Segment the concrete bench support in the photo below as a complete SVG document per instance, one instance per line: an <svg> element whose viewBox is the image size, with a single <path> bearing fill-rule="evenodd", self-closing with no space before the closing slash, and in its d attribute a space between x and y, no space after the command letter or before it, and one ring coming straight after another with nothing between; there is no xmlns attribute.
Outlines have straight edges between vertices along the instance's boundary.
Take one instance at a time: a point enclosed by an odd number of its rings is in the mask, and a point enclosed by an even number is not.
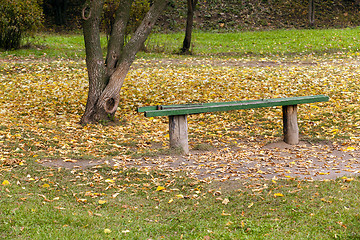
<svg viewBox="0 0 360 240"><path fill-rule="evenodd" d="M282 107L283 115L283 124L284 142L285 142L289 144L295 145L299 143L299 130L297 120L297 105L290 105L288 106L284 106Z"/></svg>
<svg viewBox="0 0 360 240"><path fill-rule="evenodd" d="M185 154L189 154L188 137L188 133L187 116L185 115L179 115L175 116L169 116L169 132L170 144L170 148L180 148Z"/></svg>

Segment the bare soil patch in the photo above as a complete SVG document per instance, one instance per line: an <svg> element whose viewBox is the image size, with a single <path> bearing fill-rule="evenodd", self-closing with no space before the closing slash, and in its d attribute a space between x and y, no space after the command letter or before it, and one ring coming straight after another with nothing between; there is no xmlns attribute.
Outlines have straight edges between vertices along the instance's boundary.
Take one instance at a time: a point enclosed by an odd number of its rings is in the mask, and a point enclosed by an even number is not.
<svg viewBox="0 0 360 240"><path fill-rule="evenodd" d="M236 180L240 179L259 178L268 179L291 178L306 180L312 180L335 179L339 177L357 175L360 173L360 151L354 151L348 152L343 150L338 146L326 141L311 143L303 141L298 145L289 145L282 141L277 141L261 147L250 144L246 144L241 148L233 149L227 148L209 151L191 150L189 155L173 155L153 157L145 157L134 159L127 156L117 156L110 160L70 160L66 159L48 160L40 161L43 165L56 168L60 167L67 168L91 168L106 164L110 166L118 166L124 168L133 168L153 170L163 170L175 172L184 171L188 173L188 175L198 179Z"/></svg>
<svg viewBox="0 0 360 240"><path fill-rule="evenodd" d="M201 58L187 58L185 59L172 59L150 60L138 60L133 63L132 67L136 68L140 68L147 67L154 65L160 65L167 66L171 65L176 66L200 66L200 65L216 67L264 67L287 66L307 66L316 65L320 62L315 62L311 60L304 60L284 61L260 60L238 59L233 58L225 59L221 59L217 58L213 59Z"/></svg>

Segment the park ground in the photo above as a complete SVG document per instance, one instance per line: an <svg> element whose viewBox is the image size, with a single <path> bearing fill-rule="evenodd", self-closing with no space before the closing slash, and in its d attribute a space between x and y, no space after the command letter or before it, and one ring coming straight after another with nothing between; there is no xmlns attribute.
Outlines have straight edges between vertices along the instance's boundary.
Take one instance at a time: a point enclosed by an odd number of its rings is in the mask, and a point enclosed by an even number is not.
<svg viewBox="0 0 360 240"><path fill-rule="evenodd" d="M312 39L321 36L319 40L302 45L304 39L285 38L289 32L278 31L243 35L242 39L257 37L249 46L223 35L213 48L200 44L193 49L194 55L189 57L166 54L140 53L126 80L121 93L122 102L116 116L116 122L82 126L78 124L86 102L87 76L79 41L73 36L63 37L65 49L60 57L54 57L60 53L50 47L1 53L1 109L0 140L1 144L0 201L1 237L16 239L72 238L121 239L288 239L289 234L295 239L356 239L360 237L358 192L360 187L358 174L360 155L359 57L358 28L328 33L312 30ZM300 105L298 116L302 142L297 147L282 143L282 124L281 109L271 108L192 116L188 118L191 154L185 155L168 149L168 127L166 118L147 118L135 111L138 106L195 102L214 102L309 95L328 94L330 102ZM168 51L158 38L149 49ZM308 31L293 31L298 36L307 37ZM269 34L274 34L273 42L269 42ZM289 52L285 52L283 45L288 45ZM232 44L223 44L227 38ZM234 52L237 47L244 52ZM345 46L335 46L346 42Z"/></svg>

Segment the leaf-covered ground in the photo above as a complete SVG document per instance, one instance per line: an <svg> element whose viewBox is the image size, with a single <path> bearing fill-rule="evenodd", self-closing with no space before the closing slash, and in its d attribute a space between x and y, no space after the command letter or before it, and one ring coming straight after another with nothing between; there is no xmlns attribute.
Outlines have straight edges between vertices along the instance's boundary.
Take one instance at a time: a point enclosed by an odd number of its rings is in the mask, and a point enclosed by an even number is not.
<svg viewBox="0 0 360 240"><path fill-rule="evenodd" d="M353 54L345 59L278 60L274 61L267 59L256 60L211 58L205 59L189 58L177 60L154 60L138 59L129 73L121 93L121 103L117 115L119 123L110 125L89 125L82 127L78 123L85 106L87 94L87 76L84 62L64 61L37 61L29 60L0 62L0 120L1 163L6 165L25 164L26 159L33 159L39 162L58 160L65 162L75 162L83 159L91 161L106 160L114 160L122 166L132 166L149 167L157 165L166 168L165 162L170 162L169 168L191 164L189 170L205 177L226 178L244 173L246 177L265 175L271 164L281 176L291 175L287 166L296 164L300 171L315 167L314 159L324 159L322 165L326 164L335 172L344 158L350 171L356 173L359 159L360 135L360 106L358 96L360 89L359 79L360 67L358 56ZM168 151L168 131L167 118L147 118L135 111L137 106L199 102L213 102L311 95L324 94L330 97L330 102L300 105L298 115L301 137L304 142L297 148L278 148L266 149L266 144L280 142L282 135L282 117L280 108L270 108L191 116L188 119L191 155L183 157L175 156L173 152ZM322 158L322 154L337 151L337 156ZM245 165L246 161L255 160L261 163L257 166ZM312 173L312 175L328 175L329 171ZM325 140L328 144L324 146L313 143ZM296 155L283 155L289 151ZM279 164L271 159L280 160Z"/></svg>
<svg viewBox="0 0 360 240"><path fill-rule="evenodd" d="M346 176L328 181L301 181L293 178L332 178L359 172L360 147L359 60L355 54L345 59L291 60L200 59L196 58L152 60L139 59L133 66L127 78L121 95L122 103L117 114L118 121L114 124L80 126L78 122L84 110L87 92L87 76L84 62L42 60L37 59L7 60L0 62L0 238L11 239L255 239L299 239L354 239L359 237L359 178ZM196 102L225 101L307 95L324 94L330 97L330 102L301 105L299 109L299 122L302 142L297 146L282 144L282 125L281 108L259 109L188 116L191 154L186 157L168 149L168 118L147 118L136 112L136 107L146 105ZM84 171L80 166L93 166ZM67 166L74 168L68 171L62 168ZM222 181L227 179L241 179L237 181ZM286 177L278 180L272 177ZM221 181L210 181L214 178Z"/></svg>

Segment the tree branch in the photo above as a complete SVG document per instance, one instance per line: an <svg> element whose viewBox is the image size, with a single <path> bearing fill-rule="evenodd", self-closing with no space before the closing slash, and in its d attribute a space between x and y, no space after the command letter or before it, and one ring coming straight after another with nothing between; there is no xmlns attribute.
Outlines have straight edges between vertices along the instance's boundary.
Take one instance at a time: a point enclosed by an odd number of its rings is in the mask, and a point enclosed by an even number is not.
<svg viewBox="0 0 360 240"><path fill-rule="evenodd" d="M116 65L118 61L122 51L124 45L124 41L125 37L127 24L129 19L131 6L134 0L124 0L119 6L116 12L115 20L111 31L109 40L106 60L107 74L109 76L115 71Z"/></svg>
<svg viewBox="0 0 360 240"><path fill-rule="evenodd" d="M128 60L130 65L134 61L136 54L140 49L143 44L146 40L158 18L164 10L169 0L155 0L149 11L147 13L145 17L137 29L134 34L124 48L120 59L122 60L126 59Z"/></svg>

